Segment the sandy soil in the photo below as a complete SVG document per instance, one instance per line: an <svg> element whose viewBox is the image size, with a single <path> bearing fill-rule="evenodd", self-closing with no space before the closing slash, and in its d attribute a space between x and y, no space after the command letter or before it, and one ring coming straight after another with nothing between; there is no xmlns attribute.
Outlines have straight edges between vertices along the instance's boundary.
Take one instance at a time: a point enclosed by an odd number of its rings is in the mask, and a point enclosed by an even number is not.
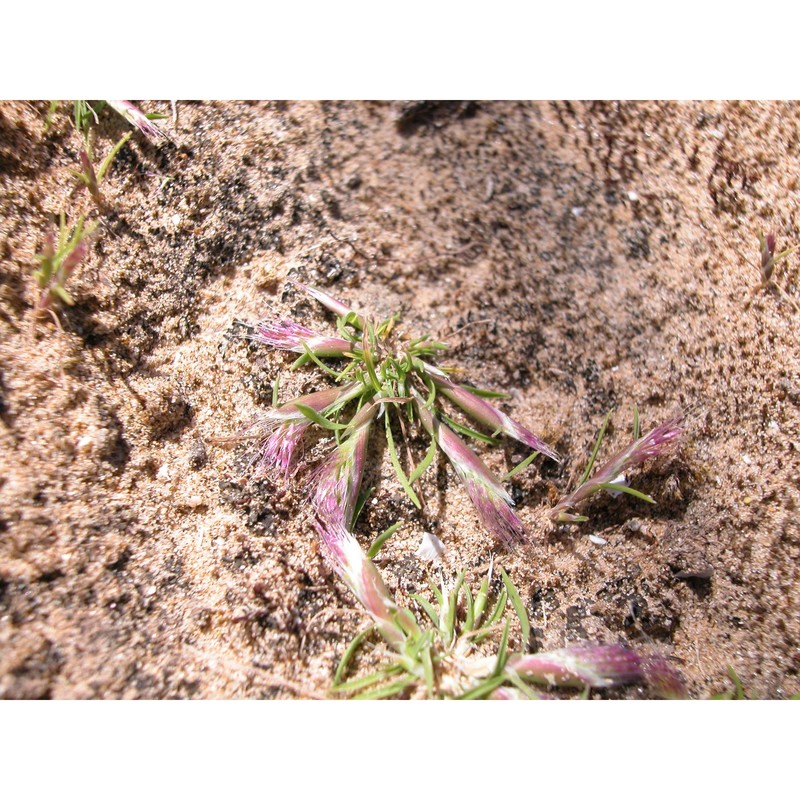
<svg viewBox="0 0 800 800"><path fill-rule="evenodd" d="M510 393L503 407L567 455L566 463L534 466L512 482L520 517L532 528L531 544L506 553L479 524L456 477L442 460L426 479L432 501L424 514L416 512L393 477L385 452L375 454L378 489L356 530L363 544L396 519L404 523L378 560L387 583L401 600L438 579L439 569L413 557L423 529L436 532L448 546L444 573L466 569L477 585L493 554L517 582L531 618L537 650L584 639L656 647L680 669L697 699L728 688L728 664L754 696L780 698L800 691L800 528L797 523L800 377L796 254L779 264L771 285L758 289L758 232L775 232L779 249L798 242L799 106L767 103L178 103L178 122L162 121L173 140L156 148L137 133L119 155L103 188L107 206L99 211L74 179L80 143L65 104L45 133L46 103L0 103L0 696L7 698L317 697L326 695L338 658L367 618L320 557L301 483L249 478L250 444L220 445L271 400L271 380L292 360L239 338L236 322L286 314L323 328L331 319L287 284L289 277L307 281L380 318L401 309L405 330L433 333L454 345L451 356L475 383ZM555 530L542 515L579 475L605 413L614 408L607 448L627 442L635 403L646 429L681 408L687 412L687 434L675 456L643 470L636 485L658 501L597 499L583 527ZM77 304L58 313L63 332L49 319L35 320L34 257L61 210L100 221L90 256L69 285ZM125 121L103 112L96 147L101 155L126 131ZM315 370L285 377L283 398L327 385ZM525 450L512 446L485 455L500 473L519 460ZM169 103L141 102L144 110L171 113Z"/></svg>

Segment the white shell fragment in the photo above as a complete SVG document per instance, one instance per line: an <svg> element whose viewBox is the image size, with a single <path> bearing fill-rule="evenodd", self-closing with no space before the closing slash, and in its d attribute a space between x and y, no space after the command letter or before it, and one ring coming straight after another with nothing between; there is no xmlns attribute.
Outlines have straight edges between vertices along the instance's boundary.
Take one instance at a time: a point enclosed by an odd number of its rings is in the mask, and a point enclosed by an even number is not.
<svg viewBox="0 0 800 800"><path fill-rule="evenodd" d="M607 544L607 540L595 534L589 534L588 537L590 541L594 544L599 545L603 545Z"/></svg>
<svg viewBox="0 0 800 800"><path fill-rule="evenodd" d="M420 545L414 554L423 561L432 561L441 558L445 550L445 546L439 538L433 534L425 532L422 537Z"/></svg>
<svg viewBox="0 0 800 800"><path fill-rule="evenodd" d="M625 474L622 473L608 483L624 486L628 486L629 485L626 478ZM615 497L620 496L624 492L609 489L607 490L610 495Z"/></svg>

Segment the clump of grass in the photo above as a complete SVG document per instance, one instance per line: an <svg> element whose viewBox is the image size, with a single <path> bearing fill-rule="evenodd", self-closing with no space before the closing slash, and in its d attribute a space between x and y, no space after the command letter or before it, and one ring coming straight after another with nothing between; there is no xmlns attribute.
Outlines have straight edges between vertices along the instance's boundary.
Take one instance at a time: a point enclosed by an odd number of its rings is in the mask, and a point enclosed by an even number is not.
<svg viewBox="0 0 800 800"><path fill-rule="evenodd" d="M553 459L559 460L557 453L538 436L487 401L500 395L453 381L454 370L434 365L448 345L425 336L413 338L394 336L397 315L374 324L320 290L296 284L336 315L336 334L321 334L289 319L265 321L254 326L249 338L275 348L300 354L292 369L314 364L334 381L335 387L291 400L267 413L246 432L260 442L259 469L275 469L287 476L295 470L298 446L312 426L335 434L337 444L332 454L316 471L311 500L319 526L330 531L350 530L355 521L368 442L378 420L382 420L388 452L399 482L414 507L423 508L423 496L418 481L440 451L446 455L467 491L482 524L507 546L525 540L526 529L513 510L513 500L501 482L458 435L494 445L502 433ZM415 426L430 442L425 457L408 471L403 468L394 425L407 437ZM450 416L444 403L453 405L485 427L487 434L461 424ZM340 359L341 365L334 369L321 359Z"/></svg>
<svg viewBox="0 0 800 800"><path fill-rule="evenodd" d="M59 303L70 306L74 304L74 299L65 286L75 270L88 254L89 240L96 227L96 223L85 225L83 215L79 218L72 231L68 229L63 211L60 217L58 237L51 233L46 239L43 251L35 256L40 265L34 274L40 293L35 309L37 315L49 314L55 317L53 307Z"/></svg>
<svg viewBox="0 0 800 800"><path fill-rule="evenodd" d="M332 692L362 699L376 699L423 694L430 698L482 699L539 699L559 696L544 693L537 687L579 689L585 692L642 682L657 697L682 698L687 696L684 680L662 655L641 653L627 646L582 643L549 652L528 653L531 627L524 604L511 578L500 568L503 588L493 600L490 593L492 567L474 595L461 572L451 587L431 585L432 600L417 594L411 596L423 613L419 619L408 609L397 606L375 566L364 554L354 537L343 529L319 528L329 560L373 619L375 628L390 647L385 665L370 673L345 681L350 664L370 630L363 631L349 644L336 669ZM497 643L493 654L486 656L480 646L486 640ZM519 636L512 635L512 612L519 626ZM512 651L513 640L517 640L521 648Z"/></svg>
<svg viewBox="0 0 800 800"><path fill-rule="evenodd" d="M633 442L610 457L596 472L592 473L610 418L610 412L605 418L599 432L589 461L575 490L560 500L550 513L551 519L558 523L575 523L588 521L587 515L573 513L576 508L598 492L603 491L613 494L625 493L649 503L655 502L651 496L634 489L628 485L627 473L632 469L671 450L683 431L683 416L675 416L641 436L638 409L634 409Z"/></svg>

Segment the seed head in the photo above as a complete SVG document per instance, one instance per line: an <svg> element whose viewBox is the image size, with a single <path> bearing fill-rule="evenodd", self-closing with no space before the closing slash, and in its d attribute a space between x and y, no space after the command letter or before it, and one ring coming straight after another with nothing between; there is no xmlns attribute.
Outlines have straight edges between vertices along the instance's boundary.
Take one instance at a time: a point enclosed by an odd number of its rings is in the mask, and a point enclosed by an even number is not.
<svg viewBox="0 0 800 800"><path fill-rule="evenodd" d="M398 609L377 568L366 556L354 536L343 526L330 521L326 522L318 520L315 524L323 546L323 550L330 564L351 589L364 607L372 617L384 638L393 646L399 649L405 640L405 635L397 621Z"/></svg>
<svg viewBox="0 0 800 800"><path fill-rule="evenodd" d="M526 537L525 527L512 510L513 500L499 481L475 454L449 427L438 420L427 409L419 396L415 394L416 406L421 422L431 436L435 438L439 446L447 456L465 486L482 524L508 546L517 541L524 541Z"/></svg>
<svg viewBox="0 0 800 800"><path fill-rule="evenodd" d="M285 319L277 322L267 321L257 324L255 333L251 334L248 338L268 345L276 349L300 353L304 353L308 350L321 357L336 357L353 351L352 343L341 338L322 335L289 319Z"/></svg>

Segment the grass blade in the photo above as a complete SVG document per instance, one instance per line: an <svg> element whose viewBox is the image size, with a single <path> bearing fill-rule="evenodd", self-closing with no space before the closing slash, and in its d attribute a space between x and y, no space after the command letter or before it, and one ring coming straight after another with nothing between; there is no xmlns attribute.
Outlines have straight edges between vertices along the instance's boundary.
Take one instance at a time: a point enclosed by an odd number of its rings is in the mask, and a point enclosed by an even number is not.
<svg viewBox="0 0 800 800"><path fill-rule="evenodd" d="M440 624L439 616L430 602L418 594L411 594L410 597L418 603L429 617L438 631Z"/></svg>
<svg viewBox="0 0 800 800"><path fill-rule="evenodd" d="M373 690L356 695L353 699L358 700L372 700L388 698L400 693L415 683L413 679L404 678L383 687L379 687Z"/></svg>
<svg viewBox="0 0 800 800"><path fill-rule="evenodd" d="M530 465L540 454L538 451L532 453L500 479L502 483L507 481Z"/></svg>
<svg viewBox="0 0 800 800"><path fill-rule="evenodd" d="M656 501L650 496L623 484L611 483L602 483L597 485L598 489L603 489L609 491L626 493L651 504L655 504Z"/></svg>
<svg viewBox="0 0 800 800"><path fill-rule="evenodd" d="M501 676L505 668L508 658L508 646L510 625L508 620L506 620L503 631L500 644L497 655L496 665L493 673L493 677Z"/></svg>
<svg viewBox="0 0 800 800"><path fill-rule="evenodd" d="M506 680L506 675L500 675L491 677L485 680L477 686L461 695L456 699L463 700L467 700L482 699L504 683Z"/></svg>
<svg viewBox="0 0 800 800"><path fill-rule="evenodd" d="M334 688L340 685L343 676L349 663L363 640L375 628L371 627L358 634L348 646L339 663L336 670L333 681Z"/></svg>
<svg viewBox="0 0 800 800"><path fill-rule="evenodd" d="M521 625L522 635L523 651L527 652L529 647L530 635L530 625L525 606L515 586L503 568L501 566L500 571L501 577L505 586Z"/></svg>
<svg viewBox="0 0 800 800"><path fill-rule="evenodd" d="M431 440L431 444L424 458L412 473L409 478L409 483L412 484L416 482L434 461L437 451L437 445L436 440L432 438ZM414 407L410 405L409 408Z"/></svg>
<svg viewBox="0 0 800 800"><path fill-rule="evenodd" d="M397 475L398 479L409 498L418 509L422 507L419 499L404 472L401 466L391 431L391 425L387 406L386 414L384 413L387 444L391 461Z"/></svg>
<svg viewBox="0 0 800 800"><path fill-rule="evenodd" d="M327 430L336 431L346 430L350 426L343 424L335 423L327 419L313 409L301 403L296 402L292 405L298 411L317 425Z"/></svg>
<svg viewBox="0 0 800 800"><path fill-rule="evenodd" d="M590 459L578 485L580 486L588 480L596 460L601 444L606 432L611 416L611 411L609 411L604 419L597 437Z"/></svg>
<svg viewBox="0 0 800 800"><path fill-rule="evenodd" d="M452 429L461 434L491 445L497 445L501 443L501 440L491 435L484 434L461 424L448 415L442 413L441 417Z"/></svg>
<svg viewBox="0 0 800 800"><path fill-rule="evenodd" d="M400 522L395 523L380 534L374 541L368 551L367 556L368 559L373 559L378 553L389 538L398 530L402 523ZM369 491L372 492L372 486Z"/></svg>

